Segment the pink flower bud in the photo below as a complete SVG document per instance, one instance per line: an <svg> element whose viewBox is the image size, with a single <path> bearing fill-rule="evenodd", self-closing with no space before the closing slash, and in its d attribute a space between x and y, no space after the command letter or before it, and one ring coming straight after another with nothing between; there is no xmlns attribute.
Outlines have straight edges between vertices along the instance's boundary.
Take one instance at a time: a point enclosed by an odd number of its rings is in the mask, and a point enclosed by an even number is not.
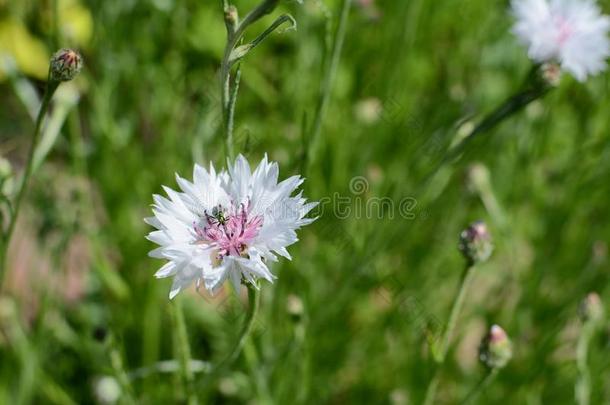
<svg viewBox="0 0 610 405"><path fill-rule="evenodd" d="M72 80L80 71L82 67L82 58L78 52L70 49L61 49L52 56L50 63L50 70L49 77L51 81L61 82Z"/></svg>

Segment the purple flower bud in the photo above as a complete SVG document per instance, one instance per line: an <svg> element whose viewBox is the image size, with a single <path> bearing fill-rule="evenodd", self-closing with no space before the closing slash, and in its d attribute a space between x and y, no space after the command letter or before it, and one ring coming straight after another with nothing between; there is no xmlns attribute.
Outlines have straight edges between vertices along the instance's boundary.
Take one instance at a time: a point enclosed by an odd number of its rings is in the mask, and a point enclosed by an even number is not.
<svg viewBox="0 0 610 405"><path fill-rule="evenodd" d="M466 259L472 264L483 262L489 259L493 250L493 245L491 241L491 236L485 223L481 221L479 221L472 224L460 234L460 239L458 247Z"/></svg>
<svg viewBox="0 0 610 405"><path fill-rule="evenodd" d="M52 56L50 63L50 70L49 77L51 81L60 82L72 80L80 71L82 67L82 58L78 52L70 49L61 49Z"/></svg>
<svg viewBox="0 0 610 405"><path fill-rule="evenodd" d="M493 325L482 341L479 350L479 359L487 368L496 369L502 368L509 362L512 357L512 343L503 329L497 325Z"/></svg>

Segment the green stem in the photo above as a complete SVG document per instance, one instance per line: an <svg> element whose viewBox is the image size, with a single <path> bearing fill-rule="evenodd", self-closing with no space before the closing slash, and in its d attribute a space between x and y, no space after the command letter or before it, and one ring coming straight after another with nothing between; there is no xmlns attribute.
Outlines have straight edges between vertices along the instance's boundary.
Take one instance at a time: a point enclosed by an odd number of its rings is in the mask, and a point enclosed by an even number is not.
<svg viewBox="0 0 610 405"><path fill-rule="evenodd" d="M194 391L194 375L190 366L191 362L191 354L184 314L180 300L177 300L172 306L175 325L175 336L178 353L181 378L184 385L187 398L187 403L190 405L196 405L198 401Z"/></svg>
<svg viewBox="0 0 610 405"><path fill-rule="evenodd" d="M249 307L243 325L237 340L228 355L218 364L217 369L220 371L231 366L238 357L242 350L251 332L260 304L260 290L248 283L247 283Z"/></svg>
<svg viewBox="0 0 610 405"><path fill-rule="evenodd" d="M473 388L462 402L462 405L466 405L472 403L486 388L493 380L496 376L499 370L495 368L493 369L488 369L488 371L485 375L474 388Z"/></svg>
<svg viewBox="0 0 610 405"><path fill-rule="evenodd" d="M51 4L52 10L51 9L52 19L52 33L53 49L60 49L61 40L61 36L59 18L59 0L52 0Z"/></svg>
<svg viewBox="0 0 610 405"><path fill-rule="evenodd" d="M534 101L546 94L549 88L545 87L534 87L522 91L510 97L481 121L458 145L451 149L443 160L443 164L451 161L462 153L467 145L476 137L481 134L489 131L514 114L518 112Z"/></svg>
<svg viewBox="0 0 610 405"><path fill-rule="evenodd" d="M230 87L230 70L227 64L223 61L221 68L221 98L223 122L223 125L225 133L225 154L227 158L232 159L234 154L233 149L233 137L230 125L229 124L231 119L229 111Z"/></svg>
<svg viewBox="0 0 610 405"><path fill-rule="evenodd" d="M308 141L309 149L307 153L307 157L309 164L313 164L320 147L320 136L321 130L326 114L341 55L346 33L350 8L353 0L343 0L341 8L341 14L332 46L330 62L327 64L320 91L309 142Z"/></svg>
<svg viewBox="0 0 610 405"><path fill-rule="evenodd" d="M472 282L474 274L474 266L470 263L468 263L463 273L458 292L454 300L447 326L441 338L441 346L438 354L438 358L435 359L437 363L433 376L427 388L424 404L429 405L433 404L440 377L440 373L446 357L450 343L453 337L456 325L464 303L467 292Z"/></svg>
<svg viewBox="0 0 610 405"><path fill-rule="evenodd" d="M239 79L236 79L234 86L234 91L231 90L231 70L233 63L231 60L231 53L242 38L246 28L259 19L273 11L279 2L279 0L264 0L244 18L244 20L235 27L226 22L227 34L227 41L221 63L220 74L221 98L221 104L225 137L225 156L232 160L234 156L233 141L233 131L234 109L238 91ZM228 1L222 0L223 11L226 12L230 6Z"/></svg>
<svg viewBox="0 0 610 405"><path fill-rule="evenodd" d="M232 92L229 98L228 110L227 111L226 134L225 141L226 139L226 154L228 158L232 159L234 158L233 143L234 124L235 108L239 89L239 85L241 80L241 69L239 66L236 71L235 79Z"/></svg>
<svg viewBox="0 0 610 405"><path fill-rule="evenodd" d="M207 379L203 381L203 386L206 387L220 374L231 366L238 358L252 330L260 304L260 290L248 283L247 285L248 293L248 298L249 304L242 328L234 345L227 356L218 363L211 371Z"/></svg>
<svg viewBox="0 0 610 405"><path fill-rule="evenodd" d="M424 405L431 405L433 404L439 382L440 376L440 368L441 367L437 366L433 376L429 383L426 391L426 395L424 401Z"/></svg>
<svg viewBox="0 0 610 405"><path fill-rule="evenodd" d="M225 150L225 157L229 159L233 159L233 136L232 131L233 127L232 123L233 119L230 112L231 98L234 94L234 105L236 100L237 92L231 93L231 70L230 55L237 42L235 39L235 26L230 23L226 18L230 5L227 0L222 0L223 11L225 14L225 20L227 35L227 42L225 48L224 55L221 63L220 74L221 96L221 106L223 122L223 126L225 134L224 140Z"/></svg>
<svg viewBox="0 0 610 405"><path fill-rule="evenodd" d="M595 330L595 323L589 319L585 323L581 331L577 345L577 350L576 354L577 358L577 367L580 375L575 387L575 394L576 400L579 405L590 405L591 387L591 376L588 361L589 344L593 337Z"/></svg>
<svg viewBox="0 0 610 405"><path fill-rule="evenodd" d="M3 304L3 333L11 351L17 358L19 366L16 371L18 376L17 383L14 388L16 395L14 403L19 404L27 404L32 403L34 393L39 382L40 370L40 362L38 354L36 350L36 345L30 339L23 327L19 317L19 309L12 299L6 298Z"/></svg>
<svg viewBox="0 0 610 405"><path fill-rule="evenodd" d="M170 374L180 372L182 367L179 361L173 360L166 360L157 362L152 365L147 367L142 367L131 371L127 374L130 380L145 378L153 374L163 374L168 373ZM211 373L211 365L207 362L201 360L191 359L188 366L192 373Z"/></svg>
<svg viewBox="0 0 610 405"><path fill-rule="evenodd" d="M473 140L483 134L493 129L504 121L520 111L532 102L546 95L552 88L548 84L541 82L539 70L541 66L535 65L532 68L520 90L511 96L490 113L483 118L478 125L454 146L450 147L422 183L422 189L426 189L435 178L439 171L446 165L455 162Z"/></svg>
<svg viewBox="0 0 610 405"><path fill-rule="evenodd" d="M118 382L122 389L123 399L123 403L130 404L136 404L129 378L124 366L122 355L116 346L116 342L113 336L111 336L108 341L110 351L109 354L112 368Z"/></svg>
<svg viewBox="0 0 610 405"><path fill-rule="evenodd" d="M266 374L260 371L260 361L254 345L251 340L244 345L244 357L251 376L255 383L257 390L258 403L264 405L273 404L273 401L266 378Z"/></svg>
<svg viewBox="0 0 610 405"><path fill-rule="evenodd" d="M444 363L449 346L451 340L453 336L456 325L465 300L466 294L472 282L474 274L474 267L472 264L468 264L464 271L459 289L452 308L445 333L443 334L441 348L441 363Z"/></svg>
<svg viewBox="0 0 610 405"><path fill-rule="evenodd" d="M48 81L37 118L25 169L16 199L13 205L13 214L10 219L8 229L6 233L3 237L2 245L0 253L0 264L3 268L0 268L0 283L3 277L6 266L6 258L10 242L15 229L18 216L33 169L34 158L34 154L39 140L43 122L49 107L52 98L59 85L58 81Z"/></svg>

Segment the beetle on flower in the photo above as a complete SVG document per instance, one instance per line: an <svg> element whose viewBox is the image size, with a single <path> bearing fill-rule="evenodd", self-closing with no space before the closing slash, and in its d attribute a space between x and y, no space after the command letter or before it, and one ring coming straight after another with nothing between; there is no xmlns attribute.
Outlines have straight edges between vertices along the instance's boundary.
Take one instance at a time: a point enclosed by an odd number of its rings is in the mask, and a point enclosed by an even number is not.
<svg viewBox="0 0 610 405"><path fill-rule="evenodd" d="M273 282L275 276L270 272L267 262L279 260L277 255L292 259L286 248L299 240L295 231L317 219L305 217L317 204L302 197L302 192L292 196L304 180L299 176L293 176L278 183L279 168L277 163L269 162L266 155L253 173L246 159L240 155L227 171L217 173L210 163L209 171L195 164L193 183L176 175L181 192L164 187L169 199L158 195L154 195L153 217L147 218L146 222L158 229L148 234L148 239L161 246L150 252L149 256L169 260L155 275L157 278L174 277L170 293L170 299L194 282L199 286L201 282L212 294L229 279L237 291L243 281L256 286L256 281L261 278Z"/></svg>

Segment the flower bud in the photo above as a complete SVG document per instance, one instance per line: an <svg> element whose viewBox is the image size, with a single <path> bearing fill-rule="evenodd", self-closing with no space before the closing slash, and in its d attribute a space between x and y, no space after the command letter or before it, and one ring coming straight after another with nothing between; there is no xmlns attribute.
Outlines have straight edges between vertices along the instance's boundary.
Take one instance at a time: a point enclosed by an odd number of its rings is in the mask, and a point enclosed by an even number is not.
<svg viewBox="0 0 610 405"><path fill-rule="evenodd" d="M581 302L579 309L579 313L580 317L583 322L590 321L596 321L601 320L604 316L604 310L603 305L600 298L598 294L594 292L587 295Z"/></svg>
<svg viewBox="0 0 610 405"><path fill-rule="evenodd" d="M51 81L59 82L72 80L80 71L82 67L82 57L76 51L69 49L61 49L52 56L50 63L50 70L49 77Z"/></svg>
<svg viewBox="0 0 610 405"><path fill-rule="evenodd" d="M229 6L229 7L225 9L224 13L225 23L226 23L228 27L230 27L233 32L235 31L238 25L238 11L236 7L232 5Z"/></svg>
<svg viewBox="0 0 610 405"><path fill-rule="evenodd" d="M102 404L114 404L120 399L121 395L121 388L118 382L114 377L108 376L100 376L94 380L93 385L94 397Z"/></svg>
<svg viewBox="0 0 610 405"><path fill-rule="evenodd" d="M286 307L287 311L295 322L301 319L304 311L303 301L296 295L290 294L287 298L287 302Z"/></svg>
<svg viewBox="0 0 610 405"><path fill-rule="evenodd" d="M493 245L491 241L491 236L485 223L481 221L477 221L471 225L460 234L460 239L458 247L466 259L472 264L484 262L490 257L493 250Z"/></svg>
<svg viewBox="0 0 610 405"><path fill-rule="evenodd" d="M484 164L478 163L474 163L468 167L467 174L467 186L469 190L473 193L480 193L480 190L487 189L490 187L490 175L489 170Z"/></svg>
<svg viewBox="0 0 610 405"><path fill-rule="evenodd" d="M512 343L503 329L497 325L493 325L482 341L479 350L479 361L487 367L491 369L497 369L502 368L509 362L512 357Z"/></svg>
<svg viewBox="0 0 610 405"><path fill-rule="evenodd" d="M548 62L543 64L540 68L540 73L541 77L547 86L552 87L557 87L560 83L561 78L561 74L562 74L560 65L556 63L552 62Z"/></svg>

